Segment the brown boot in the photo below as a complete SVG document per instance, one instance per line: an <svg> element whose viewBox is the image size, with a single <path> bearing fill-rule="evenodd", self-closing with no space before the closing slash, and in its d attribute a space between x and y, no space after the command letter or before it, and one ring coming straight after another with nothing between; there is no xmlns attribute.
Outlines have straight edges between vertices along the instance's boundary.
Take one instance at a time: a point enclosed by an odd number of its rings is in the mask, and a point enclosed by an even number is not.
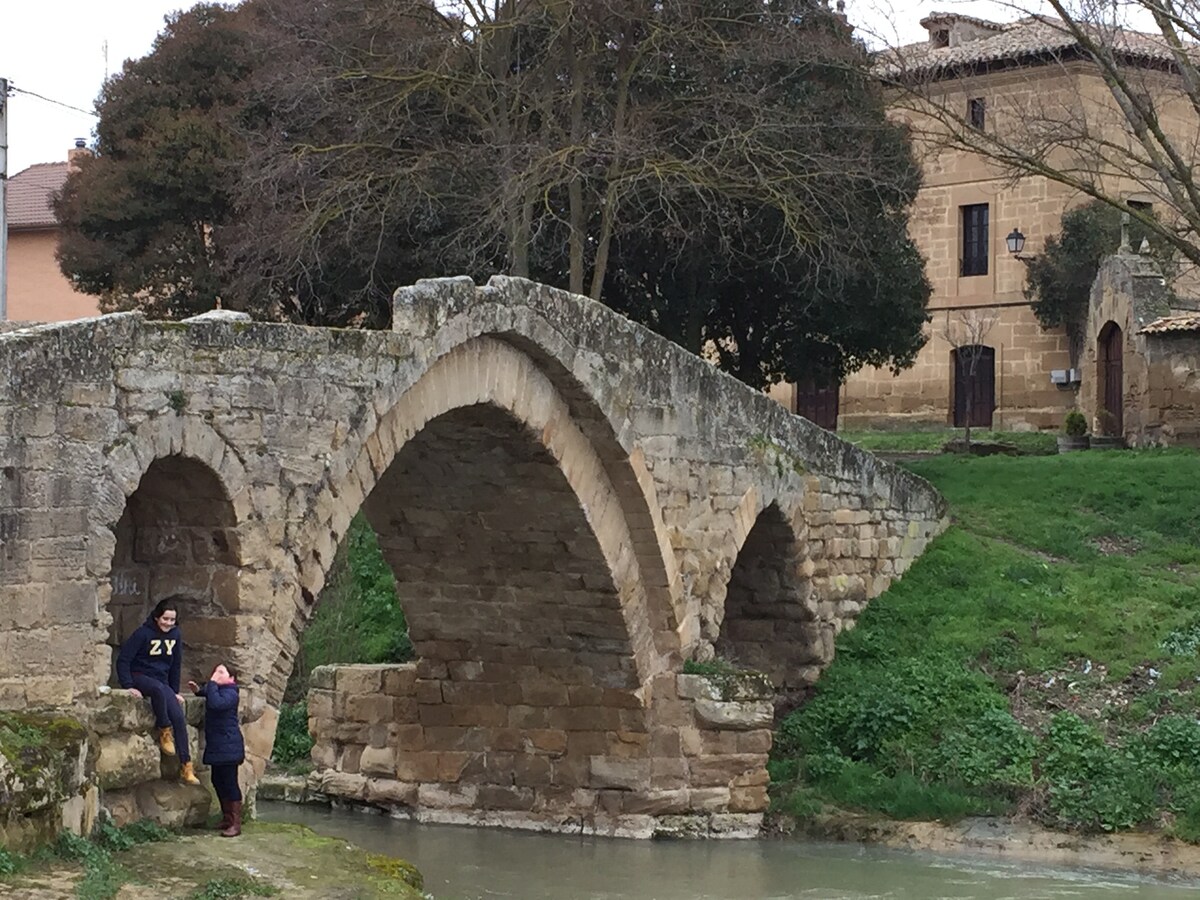
<svg viewBox="0 0 1200 900"><path fill-rule="evenodd" d="M168 756L176 756L177 752L174 739L172 727L168 726L159 730L159 744L161 752Z"/></svg>
<svg viewBox="0 0 1200 900"><path fill-rule="evenodd" d="M192 761L183 762L180 769L179 780L185 784L194 785L199 785L200 781L195 775Z"/></svg>
<svg viewBox="0 0 1200 900"><path fill-rule="evenodd" d="M241 834L242 805L242 801L230 801L228 805L229 807L231 820L229 825L220 833L225 837L234 837Z"/></svg>
<svg viewBox="0 0 1200 900"><path fill-rule="evenodd" d="M229 807L231 801L221 800L220 804L222 815L220 822L216 826L216 830L223 831L231 825L232 821L232 815Z"/></svg>

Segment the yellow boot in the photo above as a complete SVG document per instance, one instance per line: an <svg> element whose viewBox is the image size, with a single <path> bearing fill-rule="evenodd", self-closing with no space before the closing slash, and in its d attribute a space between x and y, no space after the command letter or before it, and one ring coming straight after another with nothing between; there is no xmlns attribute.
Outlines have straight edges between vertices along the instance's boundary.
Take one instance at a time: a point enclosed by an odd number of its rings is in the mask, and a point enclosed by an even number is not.
<svg viewBox="0 0 1200 900"><path fill-rule="evenodd" d="M159 744L161 752L168 756L175 756L177 752L174 740L173 729L169 726L159 730Z"/></svg>
<svg viewBox="0 0 1200 900"><path fill-rule="evenodd" d="M191 785L199 785L200 781L195 775L192 761L182 763L180 770L180 782Z"/></svg>

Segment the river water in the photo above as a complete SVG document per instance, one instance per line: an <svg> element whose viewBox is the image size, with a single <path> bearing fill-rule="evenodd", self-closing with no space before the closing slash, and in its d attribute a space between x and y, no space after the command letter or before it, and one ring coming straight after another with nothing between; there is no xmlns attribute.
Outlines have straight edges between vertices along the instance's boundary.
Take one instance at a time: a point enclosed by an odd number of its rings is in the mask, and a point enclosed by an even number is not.
<svg viewBox="0 0 1200 900"><path fill-rule="evenodd" d="M258 811L263 820L302 823L325 835L343 838L369 850L405 858L423 871L427 890L438 900L708 900L1021 900L1101 900L1176 900L1200 896L1200 885L1180 885L1103 873L948 858L883 849L788 840L696 842L658 842L548 835L483 828L425 825L359 812L279 803L260 803Z"/></svg>

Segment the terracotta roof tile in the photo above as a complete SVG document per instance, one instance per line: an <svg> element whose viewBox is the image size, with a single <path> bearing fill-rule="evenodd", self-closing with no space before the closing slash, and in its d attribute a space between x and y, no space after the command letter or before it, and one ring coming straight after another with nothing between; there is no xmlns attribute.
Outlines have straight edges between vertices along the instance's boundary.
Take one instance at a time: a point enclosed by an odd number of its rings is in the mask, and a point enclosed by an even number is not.
<svg viewBox="0 0 1200 900"><path fill-rule="evenodd" d="M950 13L933 13L921 22L931 24L956 21L965 21L994 32L947 47L936 47L927 41L910 44L881 53L876 71L885 78L1004 61L1013 61L1041 55L1061 53L1078 49L1078 43L1062 21L1054 17L1034 16L1007 23L996 23ZM1096 41L1123 51L1133 57L1152 61L1169 62L1173 58L1170 49L1161 35L1124 30L1102 34L1096 29Z"/></svg>
<svg viewBox="0 0 1200 900"><path fill-rule="evenodd" d="M52 227L57 224L51 204L54 194L63 188L68 172L68 162L34 164L8 179L5 201L9 230Z"/></svg>
<svg viewBox="0 0 1200 900"><path fill-rule="evenodd" d="M1139 330L1141 334L1159 334L1175 332L1193 332L1200 331L1200 313L1188 313L1163 317L1151 322Z"/></svg>

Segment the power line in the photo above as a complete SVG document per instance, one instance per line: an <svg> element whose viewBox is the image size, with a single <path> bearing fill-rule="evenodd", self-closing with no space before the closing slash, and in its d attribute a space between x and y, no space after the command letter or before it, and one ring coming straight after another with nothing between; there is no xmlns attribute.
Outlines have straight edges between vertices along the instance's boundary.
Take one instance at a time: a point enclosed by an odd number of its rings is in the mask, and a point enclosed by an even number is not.
<svg viewBox="0 0 1200 900"><path fill-rule="evenodd" d="M89 116L98 117L98 114L93 111L80 108L45 96L29 90L18 87L10 83L9 88L12 92L25 94L30 96Z"/></svg>

